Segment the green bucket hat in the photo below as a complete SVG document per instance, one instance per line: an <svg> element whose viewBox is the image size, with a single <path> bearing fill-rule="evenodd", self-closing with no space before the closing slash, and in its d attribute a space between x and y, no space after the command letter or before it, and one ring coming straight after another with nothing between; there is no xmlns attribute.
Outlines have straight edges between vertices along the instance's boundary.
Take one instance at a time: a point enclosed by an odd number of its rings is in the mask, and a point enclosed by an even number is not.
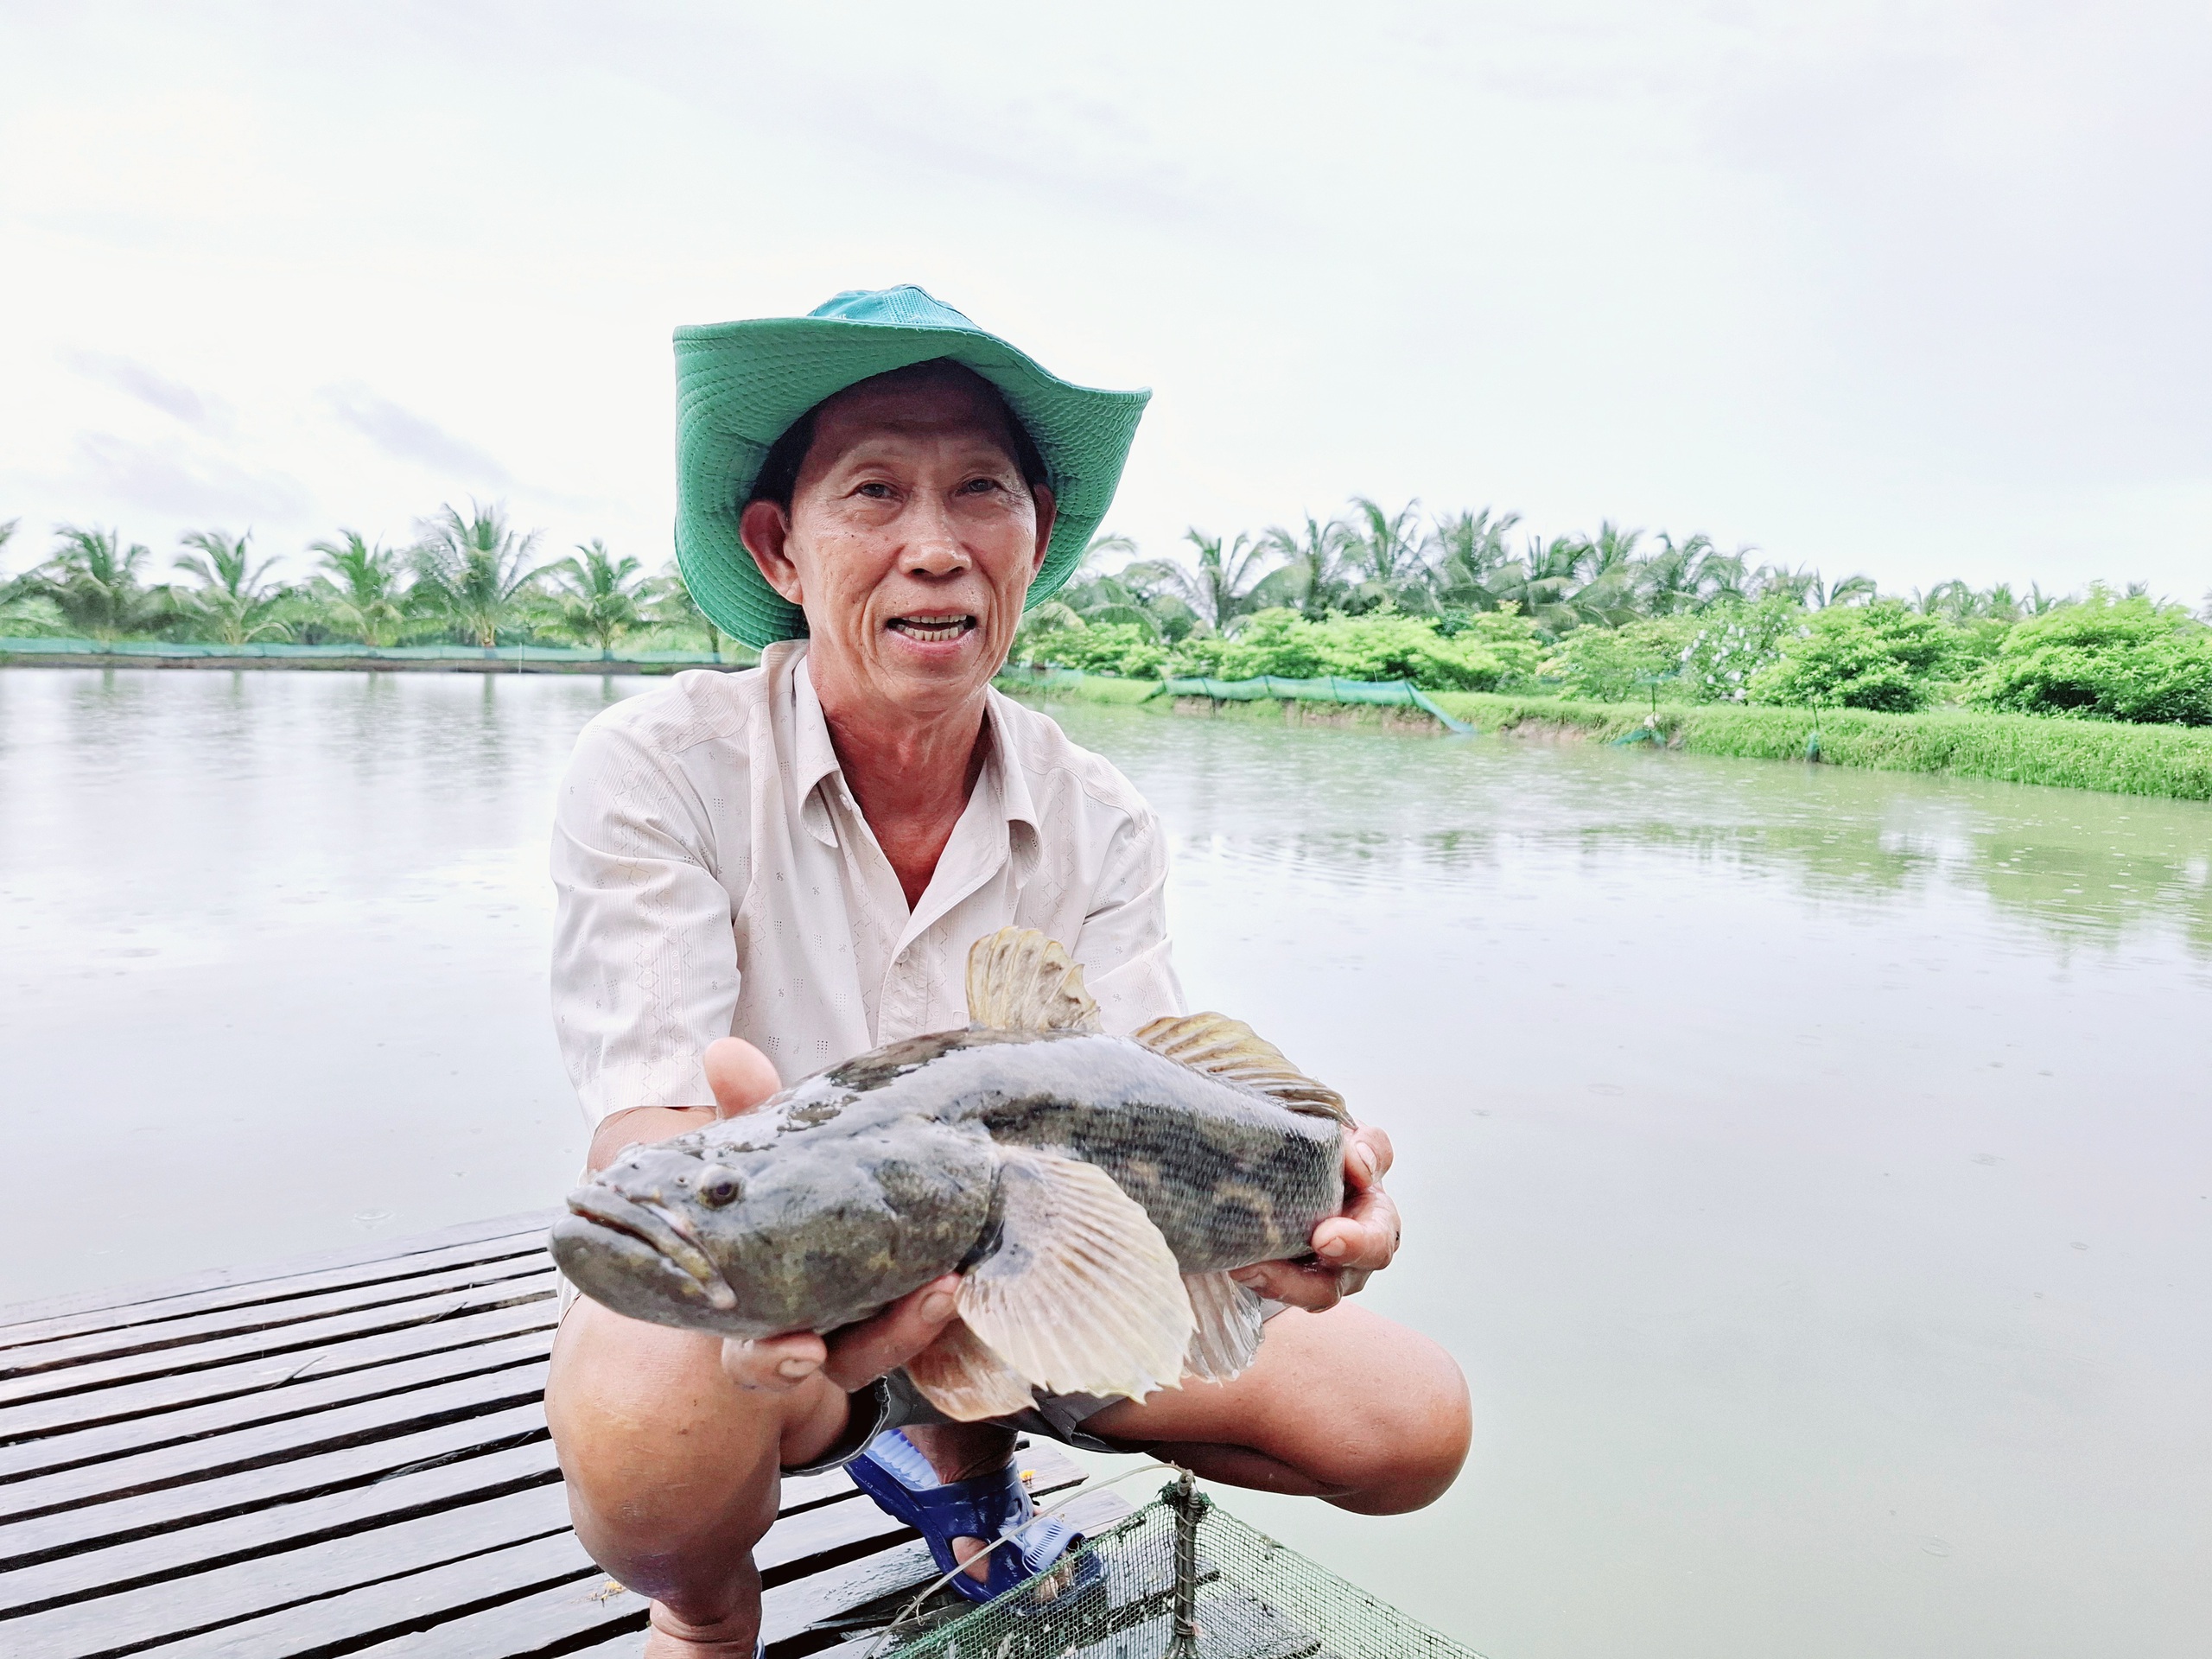
<svg viewBox="0 0 2212 1659"><path fill-rule="evenodd" d="M793 422L834 393L878 374L941 358L961 363L993 384L1027 429L1044 463L1057 501L1058 518L1044 564L1027 596L1033 607L1063 585L1110 505L1149 392L1093 390L1065 382L916 286L842 292L807 315L679 327L676 332L677 497L675 542L680 571L699 607L724 632L758 647L806 634L804 614L769 587L740 539L739 518L772 444Z"/></svg>

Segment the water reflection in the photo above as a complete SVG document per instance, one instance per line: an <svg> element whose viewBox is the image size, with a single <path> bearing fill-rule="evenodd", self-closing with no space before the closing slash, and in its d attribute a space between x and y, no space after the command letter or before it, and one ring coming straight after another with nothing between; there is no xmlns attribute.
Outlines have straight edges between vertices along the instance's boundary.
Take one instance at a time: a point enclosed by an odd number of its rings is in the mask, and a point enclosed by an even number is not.
<svg viewBox="0 0 2212 1659"><path fill-rule="evenodd" d="M1165 721L1146 713L1052 704L1064 721L1116 756L1171 817L1216 824L1214 845L1286 872L1306 868L1325 880L1380 885L1415 884L1438 893L1487 885L1505 855L1560 857L1657 881L1694 869L1702 875L1784 879L1822 901L1875 906L1925 897L1938 888L1975 894L2057 946L2120 945L2136 937L2175 937L2197 958L2212 958L2212 806L1920 776L1776 764L1756 766L1649 751L1273 729L1239 722ZM1283 804L1281 820L1252 812L1261 802Z"/></svg>

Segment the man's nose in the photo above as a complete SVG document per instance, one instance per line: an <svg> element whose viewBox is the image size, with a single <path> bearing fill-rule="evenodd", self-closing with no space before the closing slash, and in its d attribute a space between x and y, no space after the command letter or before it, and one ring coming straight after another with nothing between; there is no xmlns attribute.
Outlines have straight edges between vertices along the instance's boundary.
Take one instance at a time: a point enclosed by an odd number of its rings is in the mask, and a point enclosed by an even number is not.
<svg viewBox="0 0 2212 1659"><path fill-rule="evenodd" d="M915 503L907 514L907 535L899 565L904 574L939 578L964 573L974 563L961 542L945 503L931 499Z"/></svg>

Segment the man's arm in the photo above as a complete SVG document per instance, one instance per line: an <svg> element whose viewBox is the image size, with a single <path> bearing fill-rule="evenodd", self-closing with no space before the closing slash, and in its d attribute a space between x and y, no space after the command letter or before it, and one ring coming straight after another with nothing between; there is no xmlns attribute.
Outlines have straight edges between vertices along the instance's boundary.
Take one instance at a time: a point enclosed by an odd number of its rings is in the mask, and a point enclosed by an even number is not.
<svg viewBox="0 0 2212 1659"><path fill-rule="evenodd" d="M551 979L554 1021L563 1062L588 1116L596 1123L640 1108L696 1107L704 1111L713 1097L702 1065L707 1045L730 1033L741 983L730 894L742 887L747 849L717 848L704 810L676 762L618 724L601 721L585 728L557 798L550 864L557 899ZM627 1141L664 1138L674 1129L648 1131L640 1119L605 1148L594 1139L593 1166Z"/></svg>

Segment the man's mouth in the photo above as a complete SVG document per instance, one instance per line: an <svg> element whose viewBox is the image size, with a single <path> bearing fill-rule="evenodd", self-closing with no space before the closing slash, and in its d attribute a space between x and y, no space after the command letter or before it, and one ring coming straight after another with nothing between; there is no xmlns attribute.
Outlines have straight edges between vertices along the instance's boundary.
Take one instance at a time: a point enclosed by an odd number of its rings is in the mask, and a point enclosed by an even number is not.
<svg viewBox="0 0 2212 1659"><path fill-rule="evenodd" d="M887 626L890 629L921 642L950 642L959 639L978 627L978 619L971 613L918 613L892 617Z"/></svg>

